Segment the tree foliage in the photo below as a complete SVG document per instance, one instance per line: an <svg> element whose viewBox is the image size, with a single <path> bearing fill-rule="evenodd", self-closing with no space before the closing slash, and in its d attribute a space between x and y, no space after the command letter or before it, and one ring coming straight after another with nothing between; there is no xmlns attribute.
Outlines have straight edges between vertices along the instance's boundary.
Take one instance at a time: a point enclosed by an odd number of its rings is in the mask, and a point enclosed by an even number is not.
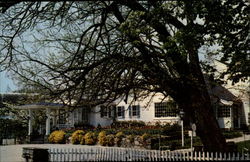
<svg viewBox="0 0 250 162"><path fill-rule="evenodd" d="M209 54L220 55L221 61L228 64L229 68L227 72L235 81L249 77L249 15L249 5L248 1L234 0L230 1L206 0L156 1L150 0L146 1L123 0L106 2L100 1L72 2L21 2L13 5L6 10L6 4L0 19L2 32L0 37L1 51L0 62L15 73L19 81L27 87L37 87L39 91L75 105L92 104L98 104L106 102L111 102L120 97L126 97L132 93L136 98L142 92L159 92L165 95L170 95L187 114L191 121L198 124L198 135L210 136L205 127L206 120L202 121L206 114L212 113L210 102L202 72L198 54L201 48L216 45L221 47ZM212 148L208 139L203 140L208 149ZM211 124L216 132L219 126ZM213 149L222 149L225 142L221 142L224 144ZM209 117L208 121L216 119ZM209 105L204 107L201 105ZM217 142L222 138L218 138Z"/></svg>

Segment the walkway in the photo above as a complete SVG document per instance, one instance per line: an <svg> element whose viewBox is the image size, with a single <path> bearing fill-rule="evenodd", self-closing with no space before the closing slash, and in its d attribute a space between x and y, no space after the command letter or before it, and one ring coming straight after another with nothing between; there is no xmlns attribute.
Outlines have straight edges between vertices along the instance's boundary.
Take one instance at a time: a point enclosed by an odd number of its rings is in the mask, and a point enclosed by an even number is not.
<svg viewBox="0 0 250 162"><path fill-rule="evenodd" d="M0 146L0 162L25 162L25 160L26 159L22 158L22 148L25 147L30 147L47 148L78 148L89 147L86 145L81 145L63 144L24 144L22 145L16 145Z"/></svg>
<svg viewBox="0 0 250 162"><path fill-rule="evenodd" d="M250 135L244 135L241 137L230 139L225 140L228 142L235 142L236 143L244 141L250 140Z"/></svg>

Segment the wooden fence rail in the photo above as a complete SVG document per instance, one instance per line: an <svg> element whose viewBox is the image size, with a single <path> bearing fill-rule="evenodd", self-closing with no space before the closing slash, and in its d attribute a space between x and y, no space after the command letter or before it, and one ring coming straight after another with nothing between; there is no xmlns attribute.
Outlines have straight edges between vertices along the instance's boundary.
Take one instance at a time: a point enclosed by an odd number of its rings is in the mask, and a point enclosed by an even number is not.
<svg viewBox="0 0 250 162"><path fill-rule="evenodd" d="M54 148L49 149L50 159L51 162L63 162L68 161L66 162L72 161L76 162L77 161L216 161L241 160L250 160L249 153L225 153L193 152L180 152L182 151L174 152L167 151L151 150L144 150L140 149L124 148L104 147L88 146L90 147L78 148L72 148L68 149Z"/></svg>

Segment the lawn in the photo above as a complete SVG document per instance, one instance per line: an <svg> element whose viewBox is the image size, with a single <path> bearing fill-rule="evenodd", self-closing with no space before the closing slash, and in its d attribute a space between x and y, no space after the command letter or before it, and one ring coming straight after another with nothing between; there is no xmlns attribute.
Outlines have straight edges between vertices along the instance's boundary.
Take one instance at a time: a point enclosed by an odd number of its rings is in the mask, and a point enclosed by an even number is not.
<svg viewBox="0 0 250 162"><path fill-rule="evenodd" d="M244 148L248 149L249 154L250 152L250 140L246 141L244 141L242 142L236 143L238 152L242 152Z"/></svg>

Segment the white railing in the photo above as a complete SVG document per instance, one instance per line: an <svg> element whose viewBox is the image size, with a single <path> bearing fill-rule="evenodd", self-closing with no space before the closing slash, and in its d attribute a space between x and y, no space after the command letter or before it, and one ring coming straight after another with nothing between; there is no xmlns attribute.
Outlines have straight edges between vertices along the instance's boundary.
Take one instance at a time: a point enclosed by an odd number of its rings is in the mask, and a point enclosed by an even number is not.
<svg viewBox="0 0 250 162"><path fill-rule="evenodd" d="M92 146L81 148L68 148L70 149L62 148L53 148L49 149L50 159L51 162L76 161L174 161L178 160L185 161L191 161L189 160L196 161L221 161L236 160L240 161L245 160L250 160L249 153L244 154L236 153L220 153L198 152L183 152L179 151L173 152L168 151L150 150L126 148L104 147Z"/></svg>

